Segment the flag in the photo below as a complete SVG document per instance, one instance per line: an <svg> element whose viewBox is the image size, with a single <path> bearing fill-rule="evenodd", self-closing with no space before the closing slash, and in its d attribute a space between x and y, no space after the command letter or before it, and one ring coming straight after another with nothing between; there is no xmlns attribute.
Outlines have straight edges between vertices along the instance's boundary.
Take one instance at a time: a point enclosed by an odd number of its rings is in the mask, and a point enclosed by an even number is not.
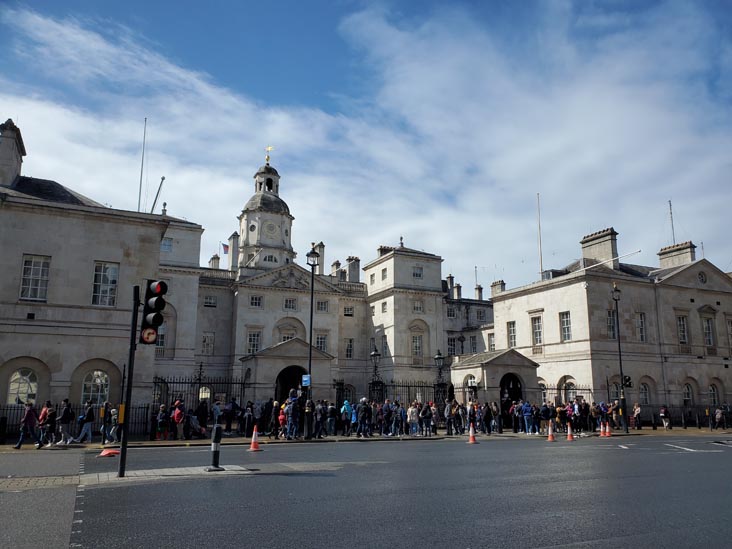
<svg viewBox="0 0 732 549"><path fill-rule="evenodd" d="M230 245L221 243L222 247L222 250L224 255L228 255L229 251L229 246Z"/></svg>

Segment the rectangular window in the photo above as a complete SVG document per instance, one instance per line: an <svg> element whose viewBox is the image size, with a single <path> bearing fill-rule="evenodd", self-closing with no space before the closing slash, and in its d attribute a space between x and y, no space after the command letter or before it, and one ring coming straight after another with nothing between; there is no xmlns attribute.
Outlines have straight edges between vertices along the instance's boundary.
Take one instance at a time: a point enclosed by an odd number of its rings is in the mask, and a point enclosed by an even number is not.
<svg viewBox="0 0 732 549"><path fill-rule="evenodd" d="M488 348L489 352L491 352L495 351L495 334L491 333L489 334L488 335Z"/></svg>
<svg viewBox="0 0 732 549"><path fill-rule="evenodd" d="M171 252L173 248L173 239L171 238L163 238L160 245L160 251L163 252Z"/></svg>
<svg viewBox="0 0 732 549"><path fill-rule="evenodd" d="M448 356L454 356L456 353L456 338L454 337L448 337L447 340L447 352Z"/></svg>
<svg viewBox="0 0 732 549"><path fill-rule="evenodd" d="M118 263L95 262L92 303L94 305L98 305L112 307L116 306L116 298L119 267Z"/></svg>
<svg viewBox="0 0 732 549"><path fill-rule="evenodd" d="M49 277L50 261L52 257L48 256L24 255L20 298L23 300L46 301Z"/></svg>
<svg viewBox="0 0 732 549"><path fill-rule="evenodd" d="M383 268L381 271L381 280L386 280L387 278L387 268Z"/></svg>
<svg viewBox="0 0 732 549"><path fill-rule="evenodd" d="M516 346L516 328L515 321L507 322L507 343L509 348L512 348Z"/></svg>
<svg viewBox="0 0 732 549"><path fill-rule="evenodd" d="M263 304L263 296L253 295L251 296L250 297L250 307L255 308L262 308Z"/></svg>
<svg viewBox="0 0 732 549"><path fill-rule="evenodd" d="M688 331L688 321L686 316L681 315L676 317L677 323L677 332L679 344L684 345L689 344Z"/></svg>
<svg viewBox="0 0 732 549"><path fill-rule="evenodd" d="M319 351L323 352L327 352L327 335L325 334L320 334L316 335L316 347Z"/></svg>
<svg viewBox="0 0 732 549"><path fill-rule="evenodd" d="M372 286L375 282L375 274L373 273L371 274L370 275L370 283Z"/></svg>
<svg viewBox="0 0 732 549"><path fill-rule="evenodd" d="M389 349L388 338L386 335L382 335L381 338L381 351L382 357L388 357L389 355Z"/></svg>
<svg viewBox="0 0 732 549"><path fill-rule="evenodd" d="M571 319L570 312L559 312L560 327L561 337L561 341L566 342L572 340Z"/></svg>
<svg viewBox="0 0 732 549"><path fill-rule="evenodd" d="M248 344L247 347L247 354L255 354L260 351L261 339L261 331L249 331L247 339Z"/></svg>
<svg viewBox="0 0 732 549"><path fill-rule="evenodd" d="M423 303L421 300L417 300L413 302L413 312L416 313L423 313Z"/></svg>
<svg viewBox="0 0 732 549"><path fill-rule="evenodd" d="M454 307L448 307L447 310L447 318L453 319L456 318L456 311Z"/></svg>
<svg viewBox="0 0 732 549"><path fill-rule="evenodd" d="M291 340L295 338L295 334L293 333L283 333L281 339L282 342L286 342Z"/></svg>
<svg viewBox="0 0 732 549"><path fill-rule="evenodd" d="M202 354L205 355L210 356L214 354L214 342L215 336L214 332L203 332L202 350Z"/></svg>
<svg viewBox="0 0 732 549"><path fill-rule="evenodd" d="M412 356L421 358L423 355L422 339L422 335L412 335Z"/></svg>
<svg viewBox="0 0 732 549"><path fill-rule="evenodd" d="M478 309L476 310L477 320L480 322L485 322L486 320L486 313L485 309Z"/></svg>
<svg viewBox="0 0 732 549"><path fill-rule="evenodd" d="M296 311L297 309L297 298L285 298L284 301L284 309L287 310Z"/></svg>
<svg viewBox="0 0 732 549"><path fill-rule="evenodd" d="M419 266L415 266L414 265L412 274L413 278L418 279L422 279L423 277L423 267Z"/></svg>
<svg viewBox="0 0 732 549"><path fill-rule="evenodd" d="M329 309L329 303L326 299L322 301L317 301L316 304L316 311L318 312L322 312L327 313Z"/></svg>
<svg viewBox="0 0 732 549"><path fill-rule="evenodd" d="M386 313L387 311L387 302L385 301L381 303L381 311L382 313Z"/></svg>
<svg viewBox="0 0 732 549"><path fill-rule="evenodd" d="M535 347L543 344L543 337L542 318L538 316L536 317L531 317L532 335L532 343Z"/></svg>
<svg viewBox="0 0 732 549"><path fill-rule="evenodd" d="M344 316L351 317L355 316L354 315L354 307L350 306L346 306L345 308L344 306Z"/></svg>
<svg viewBox="0 0 732 549"><path fill-rule="evenodd" d="M156 341L155 346L155 358L165 358L166 338L167 327L166 323L164 323L158 327L158 332Z"/></svg>
<svg viewBox="0 0 732 549"><path fill-rule="evenodd" d="M205 295L204 298L204 307L217 307L217 296L213 295Z"/></svg>
<svg viewBox="0 0 732 549"><path fill-rule="evenodd" d="M636 321L637 333L639 342L646 342L646 315L642 312L637 313Z"/></svg>
<svg viewBox="0 0 732 549"><path fill-rule="evenodd" d="M607 311L607 331L608 339L614 340L617 338L616 327L616 321L617 317L616 312L613 308Z"/></svg>
<svg viewBox="0 0 732 549"><path fill-rule="evenodd" d="M469 340L470 346L470 350L472 354L476 354L477 352L477 336L473 335L471 335Z"/></svg>
<svg viewBox="0 0 732 549"><path fill-rule="evenodd" d="M352 338L348 338L346 339L345 340L345 358L348 359L352 359L353 357L354 343L354 339Z"/></svg>
<svg viewBox="0 0 732 549"><path fill-rule="evenodd" d="M703 325L704 339L704 343L706 347L714 347L715 345L714 320L713 318L703 318L702 321Z"/></svg>

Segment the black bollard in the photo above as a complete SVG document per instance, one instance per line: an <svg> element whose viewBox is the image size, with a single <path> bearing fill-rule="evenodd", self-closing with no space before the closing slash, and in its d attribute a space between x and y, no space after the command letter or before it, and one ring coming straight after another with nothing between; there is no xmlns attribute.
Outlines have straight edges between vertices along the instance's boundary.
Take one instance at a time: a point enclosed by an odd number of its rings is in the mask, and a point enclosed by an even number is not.
<svg viewBox="0 0 732 549"><path fill-rule="evenodd" d="M217 424L213 427L211 448L212 452L212 466L204 468L206 472L213 472L222 471L225 469L219 466L220 452L220 444L222 436L222 429L220 425Z"/></svg>
<svg viewBox="0 0 732 549"><path fill-rule="evenodd" d="M652 413L652 430L657 430L656 414L654 413Z"/></svg>

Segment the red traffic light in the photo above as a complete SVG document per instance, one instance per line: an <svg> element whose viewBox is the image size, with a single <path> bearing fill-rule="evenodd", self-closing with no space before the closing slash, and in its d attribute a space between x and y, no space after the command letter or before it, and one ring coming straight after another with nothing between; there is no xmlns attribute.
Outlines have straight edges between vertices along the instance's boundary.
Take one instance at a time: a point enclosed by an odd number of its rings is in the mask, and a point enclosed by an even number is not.
<svg viewBox="0 0 732 549"><path fill-rule="evenodd" d="M168 290L167 282L161 281L151 281L149 284L149 290L153 295L157 296L161 296L166 294Z"/></svg>

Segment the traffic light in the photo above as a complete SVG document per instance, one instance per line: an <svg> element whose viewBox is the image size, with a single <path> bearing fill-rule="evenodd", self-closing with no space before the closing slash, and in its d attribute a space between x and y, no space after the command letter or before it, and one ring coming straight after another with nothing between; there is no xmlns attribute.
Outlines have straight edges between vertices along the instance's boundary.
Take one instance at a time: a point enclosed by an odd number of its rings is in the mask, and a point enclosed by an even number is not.
<svg viewBox="0 0 732 549"><path fill-rule="evenodd" d="M158 337L158 328L163 323L164 319L160 311L164 310L166 303L162 296L167 293L168 287L164 281L152 280L148 280L146 285L145 292L143 314L140 335L140 343L145 344L156 344Z"/></svg>
<svg viewBox="0 0 732 549"><path fill-rule="evenodd" d="M623 379L623 386L629 388L633 386L633 384L630 376L624 376Z"/></svg>

